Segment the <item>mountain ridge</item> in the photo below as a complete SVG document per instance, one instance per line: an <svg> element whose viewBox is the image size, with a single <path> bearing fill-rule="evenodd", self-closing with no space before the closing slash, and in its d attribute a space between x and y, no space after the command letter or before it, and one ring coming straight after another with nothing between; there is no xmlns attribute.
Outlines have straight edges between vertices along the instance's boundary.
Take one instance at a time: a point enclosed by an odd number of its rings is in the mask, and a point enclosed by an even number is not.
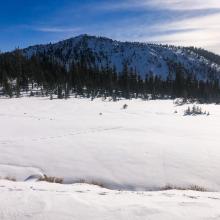
<svg viewBox="0 0 220 220"><path fill-rule="evenodd" d="M139 74L144 78L146 74L150 74L157 75L164 79L169 75L170 71L169 62L180 64L186 71L202 80L206 80L214 76L220 79L220 56L217 55L202 49L191 47L180 47L168 45L154 44L139 42L124 42L113 40L109 38L98 36L100 37L84 34L51 44L43 44L31 46L22 50L24 55L28 57L35 55L43 54L47 56L52 57L59 63L66 66L67 68L74 62L79 62L80 55L86 56L91 64L100 68L105 68L108 66L116 69L117 73L121 72L123 68L123 64L126 63L128 67ZM213 60L209 58L213 56Z"/></svg>

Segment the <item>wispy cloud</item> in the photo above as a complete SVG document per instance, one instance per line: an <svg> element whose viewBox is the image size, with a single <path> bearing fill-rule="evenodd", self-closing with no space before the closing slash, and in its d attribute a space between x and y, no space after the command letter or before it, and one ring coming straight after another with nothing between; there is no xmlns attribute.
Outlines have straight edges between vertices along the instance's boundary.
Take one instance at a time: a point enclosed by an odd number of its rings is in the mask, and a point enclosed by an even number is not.
<svg viewBox="0 0 220 220"><path fill-rule="evenodd" d="M42 32L57 33L77 33L82 29L78 28L64 27L32 27L33 30Z"/></svg>
<svg viewBox="0 0 220 220"><path fill-rule="evenodd" d="M173 10L186 10L205 9L213 9L220 8L220 1L218 0L178 0L142 0L141 3L145 5L150 5L155 6L161 8L165 8Z"/></svg>
<svg viewBox="0 0 220 220"><path fill-rule="evenodd" d="M13 28L17 29L21 29L35 31L39 32L52 33L76 33L81 31L81 28L77 26L73 27L74 26L69 27L63 26L54 26L47 24L49 25L44 24L46 25L29 24L21 24L13 27Z"/></svg>
<svg viewBox="0 0 220 220"><path fill-rule="evenodd" d="M220 41L219 43L220 35L220 0L142 0L123 0L118 3L113 1L109 1L102 4L97 5L96 10L99 9L104 10L107 12L112 12L119 13L122 11L135 11L139 10L141 14L134 17L127 17L125 21L116 22L114 26L105 30L108 35L118 38L121 40L131 40L157 42L188 46L189 45L194 45L200 47L204 47L213 51L220 53ZM114 32L111 31L114 27Z"/></svg>
<svg viewBox="0 0 220 220"><path fill-rule="evenodd" d="M212 14L214 15L203 16L205 17L194 18L190 18L185 20L179 21L174 21L170 23L166 24L166 26L158 26L158 29L165 30L171 30L173 29L178 31L174 32L172 33L174 34L168 35L164 34L152 37L147 40L154 41L165 43L168 42L170 43L182 45L186 46L188 45L192 45L200 47L204 47L206 48L214 51L220 53L220 41L219 43L220 35L220 23L218 22L220 19L220 14ZM181 30L181 27L185 27L185 28L193 31L185 32L180 32L179 34L178 30Z"/></svg>
<svg viewBox="0 0 220 220"><path fill-rule="evenodd" d="M220 8L220 1L218 0L168 0L123 0L119 2L112 1L108 1L101 4L96 5L95 7L100 9L109 10L119 10L138 9L136 8L143 9L153 7L156 9L160 9L179 10L190 10L211 9L215 9Z"/></svg>

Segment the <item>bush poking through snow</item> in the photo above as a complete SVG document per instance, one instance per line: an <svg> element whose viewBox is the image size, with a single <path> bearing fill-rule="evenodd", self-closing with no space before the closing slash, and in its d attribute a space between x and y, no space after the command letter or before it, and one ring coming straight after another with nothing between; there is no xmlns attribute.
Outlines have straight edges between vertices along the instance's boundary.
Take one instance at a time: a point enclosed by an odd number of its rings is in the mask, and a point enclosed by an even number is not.
<svg viewBox="0 0 220 220"><path fill-rule="evenodd" d="M207 192L207 190L203 187L196 185L192 185L188 187L184 188L185 187L179 187L171 185L167 184L169 185L165 185L167 186L161 188L162 191L171 190L179 190L183 191L187 190L196 191L203 192Z"/></svg>
<svg viewBox="0 0 220 220"><path fill-rule="evenodd" d="M196 185L192 185L190 188L190 190L195 191L206 192L207 190L203 187L198 186Z"/></svg>
<svg viewBox="0 0 220 220"><path fill-rule="evenodd" d="M1 178L0 176L0 180L6 180L14 182L16 182L16 178L12 177L7 177Z"/></svg>
<svg viewBox="0 0 220 220"><path fill-rule="evenodd" d="M127 109L128 107L127 103L126 105L125 103L123 106L123 109Z"/></svg>
<svg viewBox="0 0 220 220"><path fill-rule="evenodd" d="M58 183L62 184L63 182L63 178L52 177L45 175L38 180L40 181L44 181L52 183Z"/></svg>
<svg viewBox="0 0 220 220"><path fill-rule="evenodd" d="M197 106L194 105L192 108L188 107L184 112L185 117L186 116L190 115L194 116L199 115L205 115L209 116L210 114L209 112L203 111L201 107Z"/></svg>
<svg viewBox="0 0 220 220"><path fill-rule="evenodd" d="M80 179L74 182L75 183L86 184L98 186L102 188L108 188L104 186L104 184L98 181L93 181L95 180L89 181L88 181L84 179Z"/></svg>

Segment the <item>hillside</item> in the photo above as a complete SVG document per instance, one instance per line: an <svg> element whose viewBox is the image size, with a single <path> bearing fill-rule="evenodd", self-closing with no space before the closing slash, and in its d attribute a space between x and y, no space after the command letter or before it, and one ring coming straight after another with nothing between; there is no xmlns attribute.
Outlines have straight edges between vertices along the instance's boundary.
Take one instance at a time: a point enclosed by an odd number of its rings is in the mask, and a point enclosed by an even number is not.
<svg viewBox="0 0 220 220"><path fill-rule="evenodd" d="M53 44L32 46L24 50L23 52L26 56L30 57L35 54L45 54L46 56L53 57L60 63L65 65L68 67L74 62L78 62L82 55L87 57L87 58L93 65L97 65L99 68L114 67L118 73L122 72L124 62L126 64L144 78L146 74L154 74L160 76L165 80L170 72L169 62L181 64L189 73L194 75L200 79L208 79L214 75L220 76L220 65L216 57L206 56L194 48L188 48L151 44L133 42L121 42L102 37L97 37L85 35L81 35L76 37ZM216 55L220 59L219 56Z"/></svg>

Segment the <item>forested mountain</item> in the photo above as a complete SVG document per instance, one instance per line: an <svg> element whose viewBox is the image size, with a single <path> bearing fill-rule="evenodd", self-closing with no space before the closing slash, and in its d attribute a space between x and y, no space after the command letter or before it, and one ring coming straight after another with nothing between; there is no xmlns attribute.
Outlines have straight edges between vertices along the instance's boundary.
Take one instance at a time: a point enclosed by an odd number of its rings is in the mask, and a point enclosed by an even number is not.
<svg viewBox="0 0 220 220"><path fill-rule="evenodd" d="M182 97L186 99L195 99L208 102L219 102L220 98L219 77L220 79L220 57L205 50L192 47L187 48L164 45L147 44L134 42L118 42L107 38L83 35L73 38L53 44L32 46L22 50L18 50L0 55L0 79L1 93L5 95L18 97L25 92L31 95L48 95L52 98L54 94L61 98L67 98L71 95L89 97L93 98L98 97L111 97L115 100L120 97L129 98L171 98Z"/></svg>
<svg viewBox="0 0 220 220"><path fill-rule="evenodd" d="M33 46L23 50L24 55L28 57L38 54L43 54L48 57L53 57L59 63L69 67L74 62L79 62L82 56L90 63L90 65L98 67L99 69L108 67L115 68L119 74L123 69L123 65L126 64L130 70L131 69L142 76L143 79L146 74L152 74L160 76L165 80L170 72L170 65L173 63L182 65L186 70L200 79L207 79L217 74L220 78L220 58L218 59L218 63L216 57L206 54L204 50L193 48L184 48L165 45L148 44L133 42L118 42L107 38L84 35L80 35L80 36L56 43L56 44L41 45Z"/></svg>

